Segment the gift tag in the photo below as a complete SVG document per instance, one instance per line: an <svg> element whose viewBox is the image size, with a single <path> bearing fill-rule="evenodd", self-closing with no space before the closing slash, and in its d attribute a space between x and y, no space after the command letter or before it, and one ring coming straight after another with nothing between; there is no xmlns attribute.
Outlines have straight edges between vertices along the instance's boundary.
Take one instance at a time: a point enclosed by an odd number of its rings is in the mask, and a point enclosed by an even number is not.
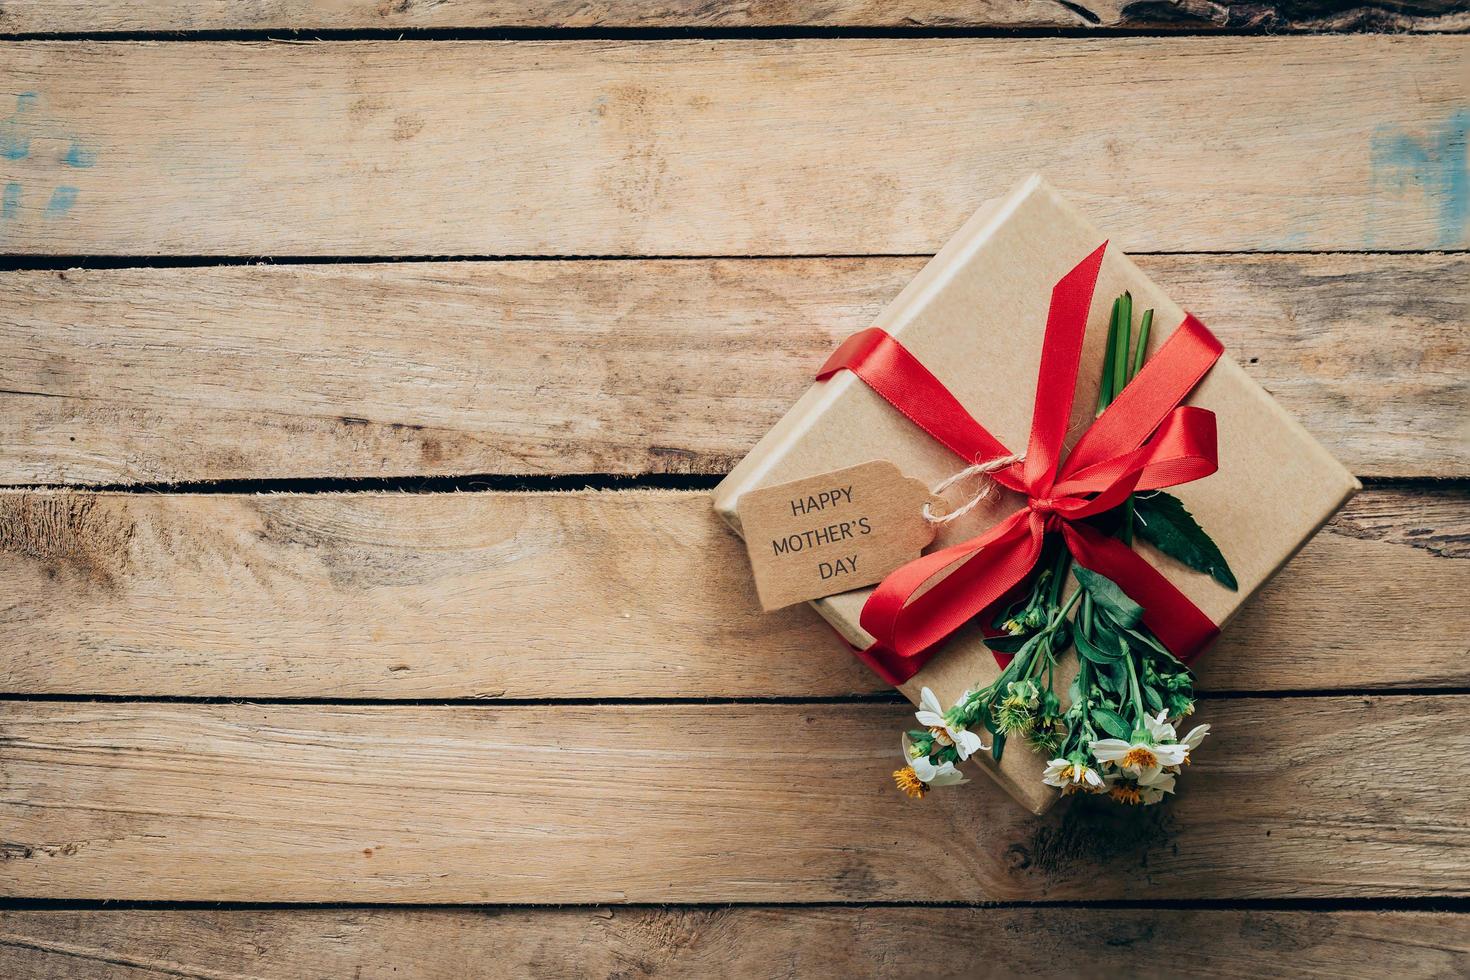
<svg viewBox="0 0 1470 980"><path fill-rule="evenodd" d="M737 510L762 607L768 611L878 583L890 572L918 557L935 536L935 528L923 517L923 506L933 498L923 482L905 477L891 461L877 460L820 475L749 492L740 497Z"/></svg>

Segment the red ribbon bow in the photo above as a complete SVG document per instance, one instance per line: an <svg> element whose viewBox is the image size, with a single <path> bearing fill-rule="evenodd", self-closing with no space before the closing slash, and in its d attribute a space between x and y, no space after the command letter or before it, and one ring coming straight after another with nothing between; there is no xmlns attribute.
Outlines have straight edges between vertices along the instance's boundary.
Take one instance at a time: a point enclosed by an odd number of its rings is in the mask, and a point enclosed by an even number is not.
<svg viewBox="0 0 1470 980"><path fill-rule="evenodd" d="M1223 348L1206 327L1190 314L1061 461L1061 454L1072 407L1086 324L1106 241L1058 282L1053 290L1042 352L1029 444L1024 459L991 475L999 483L1026 496L1028 503L979 537L924 555L893 572L879 584L864 606L859 622L877 643L858 655L889 683L900 685L924 666L938 643L1009 593L1037 564L1047 532L1059 532L1078 563L1113 580L1145 610L1144 621L1164 645L1188 663L1217 633L1217 626L1164 577L1126 545L1079 522L1123 503L1132 492L1178 485L1207 476L1217 469L1215 416L1209 410L1179 405L1220 356ZM829 358L816 377L820 381L848 369L921 428L970 464L1011 455L912 354L881 328L868 328L847 339Z"/></svg>

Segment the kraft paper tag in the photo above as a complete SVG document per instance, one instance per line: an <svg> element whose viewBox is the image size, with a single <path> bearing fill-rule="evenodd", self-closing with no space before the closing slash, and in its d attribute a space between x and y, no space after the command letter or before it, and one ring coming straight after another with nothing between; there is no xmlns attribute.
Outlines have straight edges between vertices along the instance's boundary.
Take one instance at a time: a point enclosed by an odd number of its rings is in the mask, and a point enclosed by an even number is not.
<svg viewBox="0 0 1470 980"><path fill-rule="evenodd" d="M768 611L878 583L890 572L918 557L935 536L935 528L923 517L923 506L933 498L923 482L905 477L893 462L876 460L829 473L744 493L736 506L762 608ZM937 510L943 511L939 500L932 500Z"/></svg>

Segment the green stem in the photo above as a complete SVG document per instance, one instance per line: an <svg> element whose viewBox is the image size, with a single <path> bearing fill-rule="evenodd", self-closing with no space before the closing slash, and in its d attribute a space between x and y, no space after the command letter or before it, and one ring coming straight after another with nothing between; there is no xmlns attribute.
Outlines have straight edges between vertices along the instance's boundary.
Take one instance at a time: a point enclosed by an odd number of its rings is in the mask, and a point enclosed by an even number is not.
<svg viewBox="0 0 1470 980"><path fill-rule="evenodd" d="M1057 612L1048 625L1047 630L1053 632L1058 628L1062 620L1064 620L1070 612L1076 605L1084 593L1085 590L1079 588L1073 592L1065 604Z"/></svg>
<svg viewBox="0 0 1470 980"><path fill-rule="evenodd" d="M1052 646L1052 637L1076 605L1084 590L1077 589L1068 599L1064 605L1057 607L1046 625L1037 635L1039 639L1032 656L1033 660L1044 652L1044 659L1048 662L1044 665L1050 667L1050 662L1054 660L1055 652ZM1037 661L1034 668L1027 671L1026 676L1039 676L1043 665Z"/></svg>
<svg viewBox="0 0 1470 980"><path fill-rule="evenodd" d="M1090 705L1087 695L1092 687L1092 680L1091 675L1093 668L1091 662L1085 658L1079 657L1078 691L1083 696L1079 711L1080 723L1079 727L1091 733L1093 729L1090 719Z"/></svg>
<svg viewBox="0 0 1470 980"><path fill-rule="evenodd" d="M1128 671L1131 697L1134 704L1135 714L1135 731L1145 730L1144 719L1146 714L1140 689L1133 655L1131 649L1124 657Z"/></svg>
<svg viewBox="0 0 1470 980"><path fill-rule="evenodd" d="M1038 645L1038 651L1036 655L1033 659L1033 667L1028 676L1034 679L1039 679L1042 672L1047 666L1052 657L1049 644L1044 644Z"/></svg>
<svg viewBox="0 0 1470 980"><path fill-rule="evenodd" d="M1090 661L1084 657L1078 656L1078 681L1077 688L1081 696L1080 715L1081 723L1079 727L1091 732L1090 709L1087 695L1091 689L1093 668ZM1094 613L1091 597L1080 588L1076 591L1082 595L1073 631L1079 630L1085 633L1090 641L1092 634L1092 625Z"/></svg>
<svg viewBox="0 0 1470 980"><path fill-rule="evenodd" d="M1060 601L1061 594L1071 566L1072 558L1070 551L1064 546L1059 549L1058 554L1053 566L1051 583L1050 606L1056 607Z"/></svg>
<svg viewBox="0 0 1470 980"><path fill-rule="evenodd" d="M1154 309L1148 309L1143 314L1137 343L1132 362L1127 373L1127 383L1131 383L1132 379L1140 371L1144 361L1154 313ZM1131 547L1133 541L1135 517L1135 497L1131 493L1123 505L1119 536L1123 543Z"/></svg>
<svg viewBox="0 0 1470 980"><path fill-rule="evenodd" d="M1125 545L1132 546L1133 540L1135 507L1134 502L1134 497L1131 493L1123 504L1122 521L1119 532L1119 538Z"/></svg>

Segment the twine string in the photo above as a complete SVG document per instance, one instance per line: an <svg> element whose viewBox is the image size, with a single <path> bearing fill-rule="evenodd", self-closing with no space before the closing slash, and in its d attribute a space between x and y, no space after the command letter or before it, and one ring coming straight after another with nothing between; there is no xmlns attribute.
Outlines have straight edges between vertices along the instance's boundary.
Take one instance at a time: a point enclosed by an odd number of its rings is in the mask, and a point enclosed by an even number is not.
<svg viewBox="0 0 1470 980"><path fill-rule="evenodd" d="M1025 459L1025 454L1014 454L976 463L953 474L932 488L932 493L939 495L961 481L978 476L985 477L979 488L965 503L941 516L934 515L928 502L923 505L923 517L930 524L942 526L967 514L991 495L998 484L987 476Z"/></svg>

